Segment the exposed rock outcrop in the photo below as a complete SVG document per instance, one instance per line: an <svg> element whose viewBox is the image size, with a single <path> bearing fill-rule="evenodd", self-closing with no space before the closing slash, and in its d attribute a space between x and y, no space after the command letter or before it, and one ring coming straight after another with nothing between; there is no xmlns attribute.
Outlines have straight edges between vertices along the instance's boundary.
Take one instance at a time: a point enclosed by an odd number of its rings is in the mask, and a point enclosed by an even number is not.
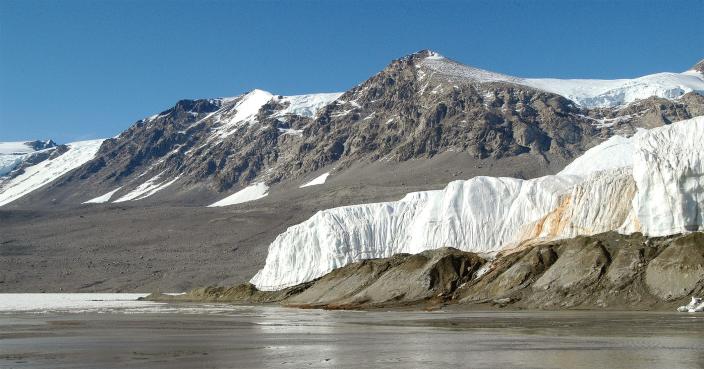
<svg viewBox="0 0 704 369"><path fill-rule="evenodd" d="M337 269L316 280L280 291L263 292L248 284L232 288L209 288L196 290L182 296L151 295L150 299L177 301L215 301L239 303L275 302L290 306L305 307L359 309L383 307L437 307L457 303L459 307L488 306L548 309L580 308L598 309L672 309L687 302L691 294L698 295L704 291L704 233L696 233L668 237L650 238L635 234L629 236L609 232L601 234L545 243L534 246L487 261L474 254L448 248L425 251L416 255L400 254L388 258L364 260Z"/></svg>

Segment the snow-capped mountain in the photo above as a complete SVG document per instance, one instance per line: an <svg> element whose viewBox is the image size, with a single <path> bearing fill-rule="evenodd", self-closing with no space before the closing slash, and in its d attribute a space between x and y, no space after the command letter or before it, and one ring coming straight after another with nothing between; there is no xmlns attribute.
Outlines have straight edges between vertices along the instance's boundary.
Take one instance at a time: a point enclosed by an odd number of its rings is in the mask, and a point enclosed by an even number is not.
<svg viewBox="0 0 704 369"><path fill-rule="evenodd" d="M414 253L444 247L453 247L461 250L490 254L537 240L558 239L617 230L623 233L641 232L649 236L662 236L704 229L704 149L704 117L698 117L668 126L640 131L631 138L614 137L588 151L557 175L525 180L511 178L477 177L464 181L451 182L444 190L411 193L400 201L349 206L320 211L307 221L289 228L270 245L266 266L250 281L261 290L277 290L315 279L337 268L359 260L386 257L400 253Z"/></svg>
<svg viewBox="0 0 704 369"><path fill-rule="evenodd" d="M255 89L238 97L179 101L173 108L139 121L115 138L105 140L96 155L50 186L42 188L46 195L33 200L33 205L42 197L67 206L108 202L163 202L205 205L238 204L263 198L268 194L287 187L297 187L326 172L333 179L353 169L379 161L394 163L431 160L447 162L448 172L459 173L471 166L473 175L490 174L529 178L555 172L589 148L616 134L631 135L639 127L653 127L704 114L704 76L695 70L683 73L662 73L630 80L611 81L536 79L513 77L466 66L427 50L396 60L378 74L346 92L287 96L281 96ZM457 153L469 155L472 162L446 159ZM502 160L512 164L493 165ZM396 185L408 182L402 178Z"/></svg>

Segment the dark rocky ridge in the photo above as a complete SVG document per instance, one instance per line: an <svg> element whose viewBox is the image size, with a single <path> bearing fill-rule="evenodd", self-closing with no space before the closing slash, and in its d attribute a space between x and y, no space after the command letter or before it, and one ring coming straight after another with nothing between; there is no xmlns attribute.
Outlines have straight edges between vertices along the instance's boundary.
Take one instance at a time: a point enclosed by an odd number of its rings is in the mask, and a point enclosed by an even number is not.
<svg viewBox="0 0 704 369"><path fill-rule="evenodd" d="M550 242L499 257L490 263L474 254L447 248L426 251L416 255L400 254L384 259L365 260L339 268L316 280L281 291L263 292L248 283L231 288L211 287L193 290L186 295L173 297L154 294L149 299L176 301L210 301L240 303L256 303L275 302L290 306L335 309L359 309L413 306L431 308L457 304L466 307L497 307L551 309L671 309L689 302L689 296L704 293L704 233L697 233L650 239L639 234L627 236L610 232L598 235Z"/></svg>
<svg viewBox="0 0 704 369"><path fill-rule="evenodd" d="M704 73L704 59L703 59L693 66L692 69L693 70L697 71L701 73Z"/></svg>

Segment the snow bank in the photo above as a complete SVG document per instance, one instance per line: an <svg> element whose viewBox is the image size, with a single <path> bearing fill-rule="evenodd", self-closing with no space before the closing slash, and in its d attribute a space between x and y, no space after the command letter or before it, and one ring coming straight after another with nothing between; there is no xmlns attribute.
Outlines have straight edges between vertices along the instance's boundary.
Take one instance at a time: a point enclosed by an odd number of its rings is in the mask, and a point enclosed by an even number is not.
<svg viewBox="0 0 704 369"><path fill-rule="evenodd" d="M45 160L35 165L26 168L23 173L13 178L3 182L0 186L0 206L7 204L53 181L61 176L93 159L104 139L95 140L75 142L67 144L69 150L55 158Z"/></svg>
<svg viewBox="0 0 704 369"><path fill-rule="evenodd" d="M330 174L330 172L327 172L323 174L304 184L298 187L301 188L308 187L310 186L321 185L325 183L327 178Z"/></svg>
<svg viewBox="0 0 704 369"><path fill-rule="evenodd" d="M256 183L245 188L208 206L209 207L219 207L243 203L260 199L268 195L269 187L264 183Z"/></svg>
<svg viewBox="0 0 704 369"><path fill-rule="evenodd" d="M264 268L250 281L262 290L275 290L314 279L334 269L362 259L385 257L402 252L418 253L424 250L448 246L463 250L489 254L533 240L564 238L613 230L639 231L654 236L701 229L704 222L704 151L700 145L704 140L704 116L664 127L640 132L631 138L615 137L588 151L557 175L528 180L509 178L476 177L469 180L451 182L444 190L410 193L400 201L349 206L320 211L307 221L289 228L271 243Z"/></svg>
<svg viewBox="0 0 704 369"><path fill-rule="evenodd" d="M118 203L128 201L132 201L141 200L153 195L174 183L181 177L179 176L170 180L159 181L165 172L162 172L143 183L130 192L115 200L114 203Z"/></svg>
<svg viewBox="0 0 704 369"><path fill-rule="evenodd" d="M119 187L105 194L92 199L87 201L83 202L83 204L102 203L108 202L113 195L123 187Z"/></svg>

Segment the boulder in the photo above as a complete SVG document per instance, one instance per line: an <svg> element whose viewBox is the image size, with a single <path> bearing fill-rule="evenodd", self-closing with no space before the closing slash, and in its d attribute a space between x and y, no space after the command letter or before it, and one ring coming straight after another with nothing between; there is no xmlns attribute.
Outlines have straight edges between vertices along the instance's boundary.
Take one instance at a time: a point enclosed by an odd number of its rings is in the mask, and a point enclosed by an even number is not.
<svg viewBox="0 0 704 369"><path fill-rule="evenodd" d="M704 233L693 233L681 237L677 239L654 259L650 263L647 268L645 281L650 293L664 300L673 300L684 297L692 293L697 287L701 287L704 282Z"/></svg>

